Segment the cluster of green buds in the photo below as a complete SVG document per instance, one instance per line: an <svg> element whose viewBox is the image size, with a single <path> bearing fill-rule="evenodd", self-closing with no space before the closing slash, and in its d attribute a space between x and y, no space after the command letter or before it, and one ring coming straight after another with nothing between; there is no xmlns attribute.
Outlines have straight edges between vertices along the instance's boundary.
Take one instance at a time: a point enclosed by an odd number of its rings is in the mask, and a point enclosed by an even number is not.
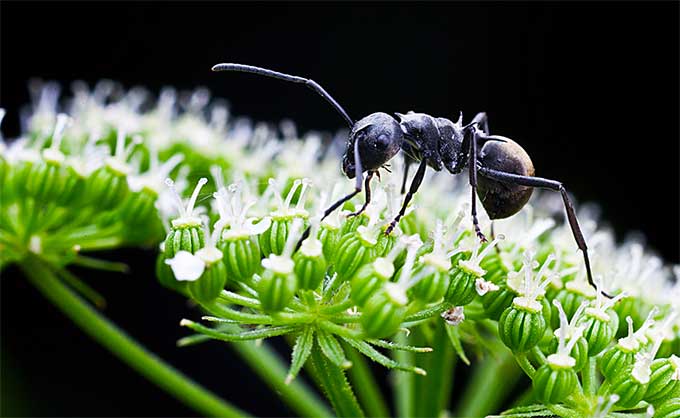
<svg viewBox="0 0 680 418"><path fill-rule="evenodd" d="M359 196L325 217L326 206L351 190L351 182L342 177L338 157L314 134L300 141L293 126L282 126L283 138L272 126L231 119L228 110L201 88L179 101L173 89L164 90L155 106L142 106L149 96L138 88L126 93L109 82L99 84L91 93L78 83L68 116L58 112L55 87L48 84L38 96L24 135L10 143L0 142L0 266L23 260L28 251L61 266L78 263L105 269L113 266L84 256L81 252L132 246L158 247L156 271L160 284L195 301L202 322L184 320L180 323L198 333L180 341L183 346L210 338L225 341L259 340L285 335L293 347L288 382L295 378L315 348L340 369L351 367L346 350L355 351L389 368L424 374L424 369L398 356L388 357L381 349L423 353L441 348L434 339L410 340L411 330L429 337L433 329L445 331L456 353L468 363L464 350L506 352L532 380L533 398L542 406L517 412L526 418L536 411L566 416L603 417L612 412L655 411L659 417L680 417L680 284L670 279L662 262L636 241L617 245L610 231L598 229L596 219L586 211L578 215L589 244L598 289L589 286L569 225L552 219L550 197L542 194L513 218L494 221L495 239L480 243L469 218L468 183L441 173L428 172L423 186L429 191L417 194L396 229L387 235L385 230L400 209L401 162L397 161L372 190L372 200L362 213ZM213 182L203 177L209 169ZM480 215L482 226L491 221Z"/></svg>

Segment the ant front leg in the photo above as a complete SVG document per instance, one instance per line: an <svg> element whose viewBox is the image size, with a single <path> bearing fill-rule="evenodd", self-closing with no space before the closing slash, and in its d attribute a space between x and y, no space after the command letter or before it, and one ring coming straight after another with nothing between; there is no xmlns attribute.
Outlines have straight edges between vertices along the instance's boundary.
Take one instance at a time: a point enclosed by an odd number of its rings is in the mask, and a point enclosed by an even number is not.
<svg viewBox="0 0 680 418"><path fill-rule="evenodd" d="M371 195L370 182L372 178L377 172L375 171L369 171L366 177L364 185L365 189L365 202L359 210L346 216L351 217L357 216L365 211L371 200ZM379 174L378 172L378 177L380 177Z"/></svg>
<svg viewBox="0 0 680 418"><path fill-rule="evenodd" d="M579 225L573 204L565 188L561 182L553 180L537 177L519 175L491 169L484 167L479 167L479 173L487 178L510 184L514 184L528 187L549 189L560 193L562 198L569 224L578 247L583 253L585 267L588 281L590 285L596 288L592 275L587 246L586 242ZM605 296L611 298L612 296L603 291L599 291Z"/></svg>
<svg viewBox="0 0 680 418"><path fill-rule="evenodd" d="M403 204L397 216L393 220L388 227L385 232L386 235L389 235L396 226L401 218L404 216L407 207L409 203L415 194L422 183L427 165L426 160L422 159L419 166L417 171L411 183L409 190L404 199Z"/></svg>
<svg viewBox="0 0 680 418"><path fill-rule="evenodd" d="M355 166L355 190L341 198L324 211L321 221L323 220L346 202L361 192L362 188L363 172L358 146L358 140L355 140L353 150ZM296 251L300 247L302 242L310 236L311 226L308 226L303 233L296 246ZM369 199L370 193L367 199Z"/></svg>
<svg viewBox="0 0 680 418"><path fill-rule="evenodd" d="M479 222L477 216L477 140L479 136L475 125L472 125L469 132L472 137L470 141L469 160L468 164L469 168L469 181L471 188L471 213L475 232L478 238L482 242L487 242L486 238L479 227Z"/></svg>
<svg viewBox="0 0 680 418"><path fill-rule="evenodd" d="M402 181L401 192L400 192L402 195L406 193L406 187L408 176L410 166L412 162L410 157L405 153L403 153L404 161L404 172Z"/></svg>

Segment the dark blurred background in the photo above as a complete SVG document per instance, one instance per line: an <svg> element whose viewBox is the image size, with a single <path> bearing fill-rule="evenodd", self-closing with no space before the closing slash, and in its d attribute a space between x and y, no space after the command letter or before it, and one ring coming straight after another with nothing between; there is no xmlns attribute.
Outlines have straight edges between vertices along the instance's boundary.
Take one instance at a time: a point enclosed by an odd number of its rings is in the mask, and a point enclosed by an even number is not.
<svg viewBox="0 0 680 418"><path fill-rule="evenodd" d="M678 3L493 3L341 5L193 3L1 3L0 105L9 111L2 130L8 138L18 135L18 108L29 101L26 83L32 77L61 81L66 90L72 80L96 81L108 77L127 86L144 85L157 92L165 84L188 90L203 85L231 102L232 113L274 122L289 116L302 129L333 131L344 126L341 119L322 100L303 87L247 75L210 73L211 65L225 61L248 63L309 77L323 85L356 119L375 111L419 111L454 119L462 109L468 118L481 109L489 113L492 132L514 138L529 152L540 176L562 180L580 202L596 202L621 239L627 231L639 230L669 263L679 262ZM3 415L98 416L182 416L194 413L145 381L82 334L23 280L17 269L3 272L1 298L2 410ZM178 350L173 343L186 332L176 325L182 316L195 316L182 299L160 288L153 277L152 252L123 251L106 256L133 261L131 275L91 274L87 281L108 297L107 315L154 351L212 389L257 415L283 415L289 413L222 343Z"/></svg>

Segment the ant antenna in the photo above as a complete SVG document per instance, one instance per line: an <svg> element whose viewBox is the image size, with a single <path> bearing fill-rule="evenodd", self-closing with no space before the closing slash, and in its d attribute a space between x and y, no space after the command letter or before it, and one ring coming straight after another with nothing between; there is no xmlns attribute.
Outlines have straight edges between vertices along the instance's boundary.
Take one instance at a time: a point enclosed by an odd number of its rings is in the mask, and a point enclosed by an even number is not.
<svg viewBox="0 0 680 418"><path fill-rule="evenodd" d="M312 80L259 67L241 64L229 63L221 63L213 66L211 71L229 71L250 73L278 79L286 81L305 85L314 91L322 97L329 103L340 113L347 123L351 130L354 125L354 121L348 115L338 102L317 83Z"/></svg>

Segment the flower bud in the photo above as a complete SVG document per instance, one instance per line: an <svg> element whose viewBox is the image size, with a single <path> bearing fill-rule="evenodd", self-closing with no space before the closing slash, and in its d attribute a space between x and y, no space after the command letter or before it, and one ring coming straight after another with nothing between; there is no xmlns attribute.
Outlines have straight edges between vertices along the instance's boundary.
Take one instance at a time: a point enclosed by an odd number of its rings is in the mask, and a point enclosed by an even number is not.
<svg viewBox="0 0 680 418"><path fill-rule="evenodd" d="M640 344L633 331L633 319L629 316L625 318L628 325L628 336L624 338L619 339L616 345L605 351L603 355L598 358L598 366L602 374L606 379L610 380L623 370L633 365L635 358L635 354L641 349Z"/></svg>
<svg viewBox="0 0 680 418"><path fill-rule="evenodd" d="M377 258L377 250L375 247L375 242L367 241L361 237L357 231L343 235L338 244L337 251L333 258L335 270L341 279L346 280L350 279L358 270L362 266L373 261Z"/></svg>
<svg viewBox="0 0 680 418"><path fill-rule="evenodd" d="M538 368L533 378L533 387L536 398L545 404L555 404L563 401L576 389L578 378L573 367L563 367L547 362Z"/></svg>
<svg viewBox="0 0 680 418"><path fill-rule="evenodd" d="M661 418L680 418L680 396L677 396L667 400L658 406L655 410L655 416Z"/></svg>
<svg viewBox="0 0 680 418"><path fill-rule="evenodd" d="M367 336L374 338L382 338L390 336L396 332L406 315L406 310L405 306L408 301L405 293L396 283L386 282L383 287L368 299L363 309L361 319L361 324Z"/></svg>
<svg viewBox="0 0 680 418"><path fill-rule="evenodd" d="M249 282L254 274L258 272L261 268L261 254L259 245L256 237L250 236L230 237L220 240L218 246L222 253L227 277L238 282Z"/></svg>
<svg viewBox="0 0 680 418"><path fill-rule="evenodd" d="M648 385L648 379L644 379L640 380L633 375L633 367L631 366L615 375L611 381L610 392L618 395L620 400L616 403L619 407L626 408L631 408L638 404L643 398L646 392Z"/></svg>
<svg viewBox="0 0 680 418"><path fill-rule="evenodd" d="M296 179L284 199L280 190L274 191L278 201L278 209L271 213L271 226L259 236L259 242L262 253L266 258L272 254L281 254L284 249L286 242L295 219L305 219L309 216L308 212L304 209L305 194L310 184L309 180L305 179ZM296 206L291 206L292 202L300 186L302 187L299 193ZM275 189L278 187L276 181L270 178L269 185Z"/></svg>
<svg viewBox="0 0 680 418"><path fill-rule="evenodd" d="M204 260L206 265L203 274L197 280L189 282L187 287L188 291L192 298L202 303L209 303L216 299L224 288L227 282L227 274L225 266L222 260L222 253L214 248L207 247L198 251L196 255Z"/></svg>
<svg viewBox="0 0 680 418"><path fill-rule="evenodd" d="M371 296L381 289L384 283L388 281L394 273L394 266L390 261L384 258L379 258L374 261L363 266L357 271L351 281L351 291L350 296L353 302L358 306L363 307Z"/></svg>
<svg viewBox="0 0 680 418"><path fill-rule="evenodd" d="M320 286L326 274L327 268L327 264L322 251L322 245L320 241L315 239L307 239L302 244L300 249L293 258L295 265L294 271L298 281L297 287L300 289L315 290Z"/></svg>
<svg viewBox="0 0 680 418"><path fill-rule="evenodd" d="M523 297L514 298L513 304L502 313L498 326L500 339L514 352L524 352L530 349L540 341L546 329L546 322L542 314L542 307L540 303Z"/></svg>
<svg viewBox="0 0 680 418"><path fill-rule="evenodd" d="M256 285L261 305L265 312L277 312L282 310L291 302L297 289L298 280L294 272L295 264L291 256L294 250L295 245L301 234L303 219L297 218L293 222L283 249L281 255L272 254L268 257L262 260L262 265L265 269L262 276Z"/></svg>
<svg viewBox="0 0 680 418"><path fill-rule="evenodd" d="M680 399L680 356L672 355L668 358L662 358L654 360L651 365L651 373L650 380L644 400L655 405L661 404L672 398Z"/></svg>
<svg viewBox="0 0 680 418"><path fill-rule="evenodd" d="M559 301L555 299L553 304L558 312L560 327L554 331L554 338L551 344L551 351L557 353L563 357L567 356L574 360L572 367L574 371L579 371L588 363L588 346L587 342L582 336L584 325L579 324L579 320L588 303L586 302L582 303L577 309L570 321L569 321Z"/></svg>

